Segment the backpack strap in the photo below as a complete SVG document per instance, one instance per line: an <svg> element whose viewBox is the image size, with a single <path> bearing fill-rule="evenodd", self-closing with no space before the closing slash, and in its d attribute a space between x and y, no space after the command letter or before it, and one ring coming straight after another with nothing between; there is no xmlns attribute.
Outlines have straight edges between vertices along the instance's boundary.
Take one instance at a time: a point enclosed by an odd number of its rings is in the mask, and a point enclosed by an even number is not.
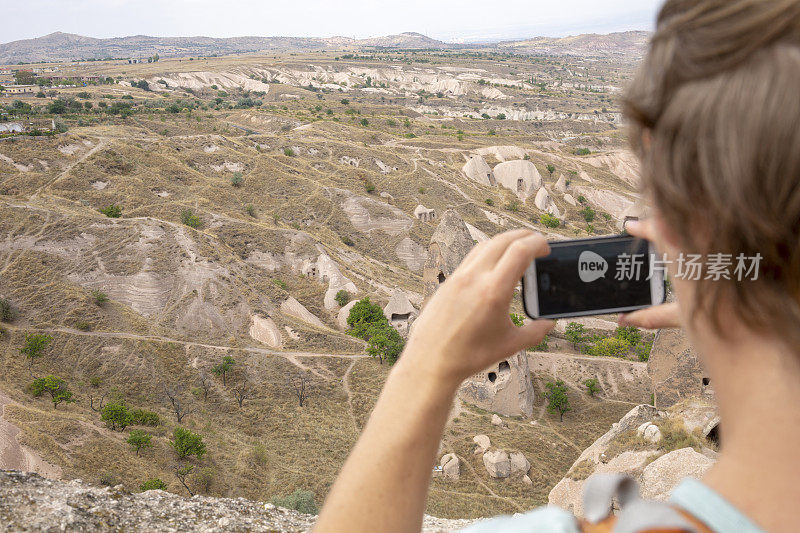
<svg viewBox="0 0 800 533"><path fill-rule="evenodd" d="M663 502L645 501L639 495L637 483L630 477L620 474L596 474L588 479L584 488L583 501L585 519L578 522L583 533L713 533L709 528L686 511ZM616 517L611 511L615 498L621 511Z"/></svg>

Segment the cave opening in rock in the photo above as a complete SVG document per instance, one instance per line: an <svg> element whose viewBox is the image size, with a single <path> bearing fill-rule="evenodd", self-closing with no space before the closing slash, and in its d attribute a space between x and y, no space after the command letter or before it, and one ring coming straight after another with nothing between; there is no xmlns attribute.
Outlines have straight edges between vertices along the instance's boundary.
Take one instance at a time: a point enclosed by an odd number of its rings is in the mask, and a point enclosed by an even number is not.
<svg viewBox="0 0 800 533"><path fill-rule="evenodd" d="M391 321L394 322L401 321L405 321L409 320L410 316L410 313L406 313L402 314L393 313L392 315L391 313Z"/></svg>
<svg viewBox="0 0 800 533"><path fill-rule="evenodd" d="M707 433L706 438L717 446L719 446L720 442L719 437L719 424L717 424Z"/></svg>
<svg viewBox="0 0 800 533"><path fill-rule="evenodd" d="M704 386L708 386L710 383L710 378L705 377L703 378L702 379L702 385Z"/></svg>
<svg viewBox="0 0 800 533"><path fill-rule="evenodd" d="M510 373L510 364L506 361L501 361L499 364L499 372L504 372L509 371Z"/></svg>
<svg viewBox="0 0 800 533"><path fill-rule="evenodd" d="M494 372L489 372L488 374L488 378L490 382L494 383L495 382L497 378L497 374Z"/></svg>
<svg viewBox="0 0 800 533"><path fill-rule="evenodd" d="M444 274L440 271L438 275L438 282L439 284L444 283L444 282L446 278Z"/></svg>

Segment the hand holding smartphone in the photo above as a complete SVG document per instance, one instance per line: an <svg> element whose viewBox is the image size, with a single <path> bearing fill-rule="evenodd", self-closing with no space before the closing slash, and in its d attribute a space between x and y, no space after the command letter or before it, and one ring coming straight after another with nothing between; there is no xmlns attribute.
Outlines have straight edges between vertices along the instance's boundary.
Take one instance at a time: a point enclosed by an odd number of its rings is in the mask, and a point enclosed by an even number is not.
<svg viewBox="0 0 800 533"><path fill-rule="evenodd" d="M590 315L630 312L663 303L666 295L664 270L654 266L655 249L648 241L627 235L550 242L550 255L535 260L526 271L523 277L523 303L526 314L533 319L545 318L552 319Z"/></svg>

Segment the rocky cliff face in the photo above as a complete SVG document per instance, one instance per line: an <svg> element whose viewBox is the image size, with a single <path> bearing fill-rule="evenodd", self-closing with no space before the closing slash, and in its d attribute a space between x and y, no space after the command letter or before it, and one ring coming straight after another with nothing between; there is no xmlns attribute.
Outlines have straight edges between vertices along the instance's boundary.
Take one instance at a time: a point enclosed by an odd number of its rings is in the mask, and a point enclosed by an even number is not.
<svg viewBox="0 0 800 533"><path fill-rule="evenodd" d="M218 532L241 531L297 532L311 531L317 516L304 514L267 503L252 501L241 498L234 499L199 496L188 498L157 490L134 494L124 491L121 486L100 488L88 485L79 480L64 482L45 479L36 474L0 469L0 527L5 531L156 531L164 532L187 531ZM465 527L471 521L463 520L448 520L425 516L423 531L429 533L447 532Z"/></svg>

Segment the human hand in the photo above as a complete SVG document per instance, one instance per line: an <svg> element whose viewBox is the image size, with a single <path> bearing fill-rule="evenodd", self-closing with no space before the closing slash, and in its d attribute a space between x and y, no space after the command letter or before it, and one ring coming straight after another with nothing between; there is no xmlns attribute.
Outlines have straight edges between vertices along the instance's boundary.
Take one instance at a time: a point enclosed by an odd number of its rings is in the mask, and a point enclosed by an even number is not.
<svg viewBox="0 0 800 533"><path fill-rule="evenodd" d="M671 302L620 315L617 322L622 326L632 326L647 329L676 328L682 327L679 307L677 302ZM652 220L648 219L641 221L629 221L625 227L629 234L652 242L660 249L659 239Z"/></svg>
<svg viewBox="0 0 800 533"><path fill-rule="evenodd" d="M521 327L514 326L509 316L510 304L516 287L524 272L534 259L549 254L549 246L543 236L528 230L516 230L501 234L476 246L467 256L455 272L439 288L414 324L407 347L398 365L406 369L424 369L425 374L439 381L457 386L465 379L520 350L539 343L555 323L549 320L532 321Z"/></svg>

